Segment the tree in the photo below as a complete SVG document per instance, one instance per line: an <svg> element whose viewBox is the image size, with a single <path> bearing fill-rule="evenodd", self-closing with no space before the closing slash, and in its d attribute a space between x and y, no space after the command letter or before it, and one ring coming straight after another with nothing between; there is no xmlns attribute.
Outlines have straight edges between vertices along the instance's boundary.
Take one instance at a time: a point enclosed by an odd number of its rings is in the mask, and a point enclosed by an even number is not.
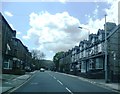
<svg viewBox="0 0 120 94"><path fill-rule="evenodd" d="M45 58L45 54L39 50L32 50L31 52L32 54L32 58L36 59L41 60Z"/></svg>
<svg viewBox="0 0 120 94"><path fill-rule="evenodd" d="M53 58L53 61L55 65L56 69L56 71L58 71L60 66L59 65L59 60L62 54L63 56L64 52L62 50L61 52L57 52Z"/></svg>
<svg viewBox="0 0 120 94"><path fill-rule="evenodd" d="M42 61L45 57L45 54L39 50L33 50L31 51L32 57L32 63L36 66L37 70L38 68L39 70L42 65L41 59Z"/></svg>

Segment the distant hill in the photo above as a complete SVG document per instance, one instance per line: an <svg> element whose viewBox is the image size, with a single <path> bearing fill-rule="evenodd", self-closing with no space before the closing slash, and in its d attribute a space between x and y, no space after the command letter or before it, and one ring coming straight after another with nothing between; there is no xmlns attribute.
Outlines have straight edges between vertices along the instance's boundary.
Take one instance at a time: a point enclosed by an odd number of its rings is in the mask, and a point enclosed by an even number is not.
<svg viewBox="0 0 120 94"><path fill-rule="evenodd" d="M54 62L50 60L40 60L41 66L42 67L46 69L51 70L54 68Z"/></svg>

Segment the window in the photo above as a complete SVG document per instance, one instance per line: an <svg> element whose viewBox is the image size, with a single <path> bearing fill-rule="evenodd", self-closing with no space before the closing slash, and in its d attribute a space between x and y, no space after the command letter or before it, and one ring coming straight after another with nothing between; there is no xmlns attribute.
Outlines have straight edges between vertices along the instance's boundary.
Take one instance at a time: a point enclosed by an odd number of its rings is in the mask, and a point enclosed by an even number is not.
<svg viewBox="0 0 120 94"><path fill-rule="evenodd" d="M92 40L92 43L96 42L95 41L94 37Z"/></svg>
<svg viewBox="0 0 120 94"><path fill-rule="evenodd" d="M86 71L86 63L82 61L81 66L81 72L85 73Z"/></svg>
<svg viewBox="0 0 120 94"><path fill-rule="evenodd" d="M97 58L96 61L96 69L103 69L103 65L102 58Z"/></svg>
<svg viewBox="0 0 120 94"><path fill-rule="evenodd" d="M9 60L9 69L12 69L13 63L13 61L11 60Z"/></svg>
<svg viewBox="0 0 120 94"><path fill-rule="evenodd" d="M80 52L82 48L81 47L80 45Z"/></svg>
<svg viewBox="0 0 120 94"><path fill-rule="evenodd" d="M102 38L102 34L99 35L99 39L101 42Z"/></svg>
<svg viewBox="0 0 120 94"><path fill-rule="evenodd" d="M94 69L95 68L95 64L93 60L90 60L89 65L89 69Z"/></svg>
<svg viewBox="0 0 120 94"><path fill-rule="evenodd" d="M98 52L102 52L103 48L102 50L102 43L98 45Z"/></svg>
<svg viewBox="0 0 120 94"><path fill-rule="evenodd" d="M3 65L4 70L5 69L9 69L9 62L4 62Z"/></svg>
<svg viewBox="0 0 120 94"><path fill-rule="evenodd" d="M81 57L81 51L79 55L80 55L79 57L81 58Z"/></svg>

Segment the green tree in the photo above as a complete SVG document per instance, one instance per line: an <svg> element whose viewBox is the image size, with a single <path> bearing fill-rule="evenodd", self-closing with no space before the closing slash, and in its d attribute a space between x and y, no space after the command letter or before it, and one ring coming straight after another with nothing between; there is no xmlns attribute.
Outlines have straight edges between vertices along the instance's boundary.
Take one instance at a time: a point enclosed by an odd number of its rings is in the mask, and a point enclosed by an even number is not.
<svg viewBox="0 0 120 94"><path fill-rule="evenodd" d="M58 71L60 66L59 63L59 62L61 55L63 55L64 52L62 50L61 52L57 52L53 58L53 61L55 65L55 70Z"/></svg>

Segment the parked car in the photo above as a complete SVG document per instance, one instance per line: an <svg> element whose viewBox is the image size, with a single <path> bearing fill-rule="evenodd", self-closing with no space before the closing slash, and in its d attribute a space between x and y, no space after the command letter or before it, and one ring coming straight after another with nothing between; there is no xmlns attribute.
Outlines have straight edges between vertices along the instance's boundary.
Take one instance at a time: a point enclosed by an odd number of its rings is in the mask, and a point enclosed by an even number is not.
<svg viewBox="0 0 120 94"><path fill-rule="evenodd" d="M26 66L25 69L26 72L31 72L31 68L28 66Z"/></svg>
<svg viewBox="0 0 120 94"><path fill-rule="evenodd" d="M40 72L44 72L46 70L44 68L40 68Z"/></svg>

